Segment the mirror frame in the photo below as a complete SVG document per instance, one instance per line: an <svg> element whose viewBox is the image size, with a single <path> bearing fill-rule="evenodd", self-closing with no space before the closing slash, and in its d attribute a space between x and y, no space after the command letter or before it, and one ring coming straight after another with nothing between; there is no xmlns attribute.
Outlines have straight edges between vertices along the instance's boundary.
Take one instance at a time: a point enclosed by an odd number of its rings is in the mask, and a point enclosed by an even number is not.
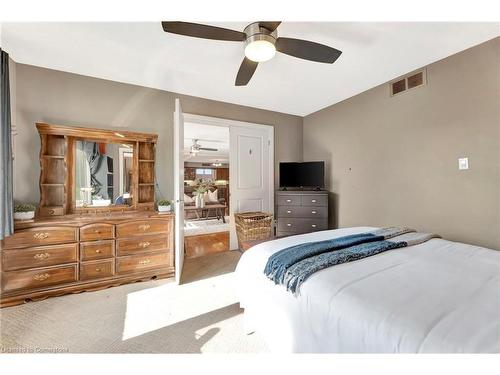
<svg viewBox="0 0 500 375"><path fill-rule="evenodd" d="M56 125L44 123L35 123L43 142L44 137L51 136L64 136L66 144L64 157L65 163L65 180L63 214L78 214L120 211L147 210L154 210L154 194L155 182L146 185L152 186L152 197L139 203L139 181L140 147L149 150L151 160L147 164L153 163L152 171L154 179L154 173L156 157L155 149L158 136L157 134L135 132L129 131L105 129ZM131 192L131 197L132 201L131 205L121 205L117 206L113 205L100 207L76 207L76 189L75 185L76 175L75 160L76 150L76 141L84 141L93 141L101 143L110 143L131 144L133 147L133 168ZM43 201L43 189L40 188L41 201ZM40 159L42 159L42 150L40 154ZM50 173L50 171L45 171L42 173Z"/></svg>
<svg viewBox="0 0 500 375"><path fill-rule="evenodd" d="M72 202L73 212L75 213L91 211L102 209L105 211L111 210L112 211L119 210L117 211L127 210L131 207L136 205L137 193L135 181L137 173L136 170L138 164L136 156L138 149L137 142L129 141L123 141L117 142L108 140L83 138L79 137L74 137L73 139L72 152L75 157L73 158L72 173L72 178L73 184L69 187L73 189L72 195L73 197ZM128 144L132 146L133 159L132 182L130 191L131 195L131 205L116 205L112 204L108 206L86 206L76 207L76 144L79 141L86 141L110 144Z"/></svg>

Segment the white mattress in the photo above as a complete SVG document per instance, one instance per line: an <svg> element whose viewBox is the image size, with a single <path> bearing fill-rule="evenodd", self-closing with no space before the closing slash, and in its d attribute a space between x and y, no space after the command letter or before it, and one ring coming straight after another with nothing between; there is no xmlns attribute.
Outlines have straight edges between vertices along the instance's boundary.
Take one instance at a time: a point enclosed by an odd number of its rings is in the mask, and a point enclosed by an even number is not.
<svg viewBox="0 0 500 375"><path fill-rule="evenodd" d="M248 332L254 330L263 337L273 352L431 352L435 353L452 352L500 352L500 251L438 239L433 239L423 244L389 251L361 260L332 267L315 273L301 287L299 296L295 297L281 286L273 284L262 272L269 256L279 250L295 244L343 236L375 229L370 227L359 227L319 232L283 238L254 246L243 254L235 272L240 303L244 309Z"/></svg>

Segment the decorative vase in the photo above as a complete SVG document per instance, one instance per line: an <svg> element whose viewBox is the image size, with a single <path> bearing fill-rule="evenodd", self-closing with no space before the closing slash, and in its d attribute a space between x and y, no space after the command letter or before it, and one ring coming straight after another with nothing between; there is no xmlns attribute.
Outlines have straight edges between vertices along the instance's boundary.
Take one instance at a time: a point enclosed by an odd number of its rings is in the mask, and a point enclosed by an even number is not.
<svg viewBox="0 0 500 375"><path fill-rule="evenodd" d="M163 206L158 206L158 212L170 212L171 210L171 205L167 205Z"/></svg>
<svg viewBox="0 0 500 375"><path fill-rule="evenodd" d="M195 197L195 206L196 208L200 208L200 194L197 194Z"/></svg>
<svg viewBox="0 0 500 375"><path fill-rule="evenodd" d="M35 212L36 211L29 211L27 212L14 212L14 214L13 216L15 220L30 220L34 218Z"/></svg>
<svg viewBox="0 0 500 375"><path fill-rule="evenodd" d="M200 202L199 204L199 208L204 208L205 204L204 198L203 195L199 194L199 198Z"/></svg>

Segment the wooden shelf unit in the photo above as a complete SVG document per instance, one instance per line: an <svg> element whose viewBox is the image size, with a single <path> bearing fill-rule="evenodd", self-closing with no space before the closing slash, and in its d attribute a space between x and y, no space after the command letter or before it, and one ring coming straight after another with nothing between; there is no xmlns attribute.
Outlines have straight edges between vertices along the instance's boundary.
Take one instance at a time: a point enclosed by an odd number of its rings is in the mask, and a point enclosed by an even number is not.
<svg viewBox="0 0 500 375"><path fill-rule="evenodd" d="M40 155L40 176L39 180L40 188L40 197L39 212L42 216L60 214L66 212L67 206L66 195L67 197L68 183L67 173L68 167L67 163L68 141L67 136L40 133L41 144Z"/></svg>
<svg viewBox="0 0 500 375"><path fill-rule="evenodd" d="M138 142L138 203L143 207L147 207L154 208L155 194L154 186L155 182L155 143L149 142Z"/></svg>

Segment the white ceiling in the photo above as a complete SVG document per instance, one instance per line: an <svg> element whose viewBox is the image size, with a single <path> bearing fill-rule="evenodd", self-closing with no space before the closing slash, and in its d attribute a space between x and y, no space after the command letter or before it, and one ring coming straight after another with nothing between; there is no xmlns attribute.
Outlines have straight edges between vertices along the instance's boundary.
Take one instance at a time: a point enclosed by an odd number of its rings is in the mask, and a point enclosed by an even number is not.
<svg viewBox="0 0 500 375"><path fill-rule="evenodd" d="M223 163L229 163L229 128L225 127L207 125L197 124L186 122L184 125L184 151L185 161L192 162L198 162L213 163L217 161ZM203 147L214 148L219 150L217 151L201 151L195 156L190 156L190 149L193 143L193 139L198 139L198 143Z"/></svg>
<svg viewBox="0 0 500 375"><path fill-rule="evenodd" d="M250 84L245 87L234 87L234 80L243 56L243 43L206 40L164 33L159 23L2 23L2 45L17 62L150 87L217 100L304 116L445 57L500 35L500 23L338 23L284 22L278 29L278 35L304 39L326 44L341 50L343 54L333 65L310 62L278 53L272 60L260 64ZM247 22L211 23L211 24L242 31Z"/></svg>

